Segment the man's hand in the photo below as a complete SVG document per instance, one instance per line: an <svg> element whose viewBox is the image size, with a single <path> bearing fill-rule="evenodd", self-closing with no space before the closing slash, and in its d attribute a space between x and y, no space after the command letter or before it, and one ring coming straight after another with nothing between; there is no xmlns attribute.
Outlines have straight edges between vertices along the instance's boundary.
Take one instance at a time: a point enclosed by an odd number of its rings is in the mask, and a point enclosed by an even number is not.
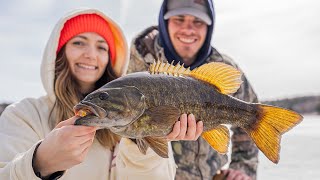
<svg viewBox="0 0 320 180"><path fill-rule="evenodd" d="M187 114L182 114L180 117L180 121L176 122L171 133L166 136L166 137L169 141L188 140L197 140L203 131L203 123L202 121L196 122L195 118L193 114L189 114L187 117Z"/></svg>
<svg viewBox="0 0 320 180"><path fill-rule="evenodd" d="M226 170L221 170L222 174L224 174L225 178L226 176L225 180L252 180L252 178L248 176L248 175L241 171L232 169L228 169Z"/></svg>

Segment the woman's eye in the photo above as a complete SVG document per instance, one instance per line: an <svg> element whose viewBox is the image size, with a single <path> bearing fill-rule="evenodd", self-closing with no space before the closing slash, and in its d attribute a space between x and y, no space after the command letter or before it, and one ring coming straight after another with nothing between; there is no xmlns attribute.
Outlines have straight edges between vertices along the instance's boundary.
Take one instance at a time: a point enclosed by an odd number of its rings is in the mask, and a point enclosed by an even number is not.
<svg viewBox="0 0 320 180"><path fill-rule="evenodd" d="M98 49L105 51L107 51L107 48L106 48L102 46L98 47Z"/></svg>
<svg viewBox="0 0 320 180"><path fill-rule="evenodd" d="M72 43L75 45L80 45L78 46L84 45L84 43L80 41L76 41Z"/></svg>

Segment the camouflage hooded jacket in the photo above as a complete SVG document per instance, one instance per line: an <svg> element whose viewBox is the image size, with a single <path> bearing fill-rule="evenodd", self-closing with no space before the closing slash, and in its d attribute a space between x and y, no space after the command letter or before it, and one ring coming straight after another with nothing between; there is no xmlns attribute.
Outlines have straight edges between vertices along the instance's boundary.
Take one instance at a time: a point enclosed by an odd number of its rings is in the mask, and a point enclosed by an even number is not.
<svg viewBox="0 0 320 180"><path fill-rule="evenodd" d="M227 156L219 154L214 150L210 146L206 141L200 138L196 141L182 141L172 142L173 149L176 163L178 167L176 177L176 179L190 180L201 179L212 179L213 175L225 165L228 161ZM131 41L130 58L128 70L128 73L143 71L146 71L151 63L153 63L155 59L159 59L166 61L163 49L158 42L158 31L156 26L148 28ZM231 161L229 168L240 170L255 179L256 179L256 173L258 161L258 149L247 134L241 128L232 127L233 134L231 139L232 141L232 152ZM243 83L238 91L233 96L239 99L249 102L258 102L257 96L244 75L242 77ZM220 54L213 48L213 50L206 62L223 62L239 69L237 65L228 57Z"/></svg>

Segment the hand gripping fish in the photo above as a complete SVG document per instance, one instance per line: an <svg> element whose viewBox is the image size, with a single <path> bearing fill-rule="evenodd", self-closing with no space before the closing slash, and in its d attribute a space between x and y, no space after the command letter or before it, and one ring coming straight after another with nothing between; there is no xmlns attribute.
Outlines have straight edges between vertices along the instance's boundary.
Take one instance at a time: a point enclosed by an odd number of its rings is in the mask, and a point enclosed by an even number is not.
<svg viewBox="0 0 320 180"><path fill-rule="evenodd" d="M229 140L229 133L228 128L223 124L229 124L241 127L253 140L259 149L274 163L278 163L279 157L281 135L302 121L303 117L299 114L293 111L277 107L256 103L248 103L228 95L236 92L239 88L242 82L241 77L241 72L231 66L218 62L214 62L203 65L191 71L180 65L175 65L164 63L158 61L150 66L149 72L142 72L134 73L121 77L106 84L102 87L88 95L78 104L74 108L75 113L81 117L75 121L75 125L97 126L101 128L107 128L120 136L135 139L138 147L141 152L145 154L149 146L152 149L161 157L168 157L168 144L165 136L171 132L175 123L179 120L180 115L184 113L191 113L195 115L196 119L203 121L204 129L201 136L219 153L226 153L228 148Z"/></svg>

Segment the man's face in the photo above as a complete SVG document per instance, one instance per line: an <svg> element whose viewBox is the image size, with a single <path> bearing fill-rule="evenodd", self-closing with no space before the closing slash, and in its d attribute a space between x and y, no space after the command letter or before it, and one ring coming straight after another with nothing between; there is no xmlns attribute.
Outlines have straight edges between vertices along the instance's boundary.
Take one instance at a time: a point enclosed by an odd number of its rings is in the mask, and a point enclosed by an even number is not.
<svg viewBox="0 0 320 180"><path fill-rule="evenodd" d="M168 19L168 30L170 38L175 50L178 54L184 61L185 65L191 65L196 58L198 52L202 46L205 40L207 32L208 27L206 23L200 19L194 16L190 15L180 15L176 16L173 16Z"/></svg>

